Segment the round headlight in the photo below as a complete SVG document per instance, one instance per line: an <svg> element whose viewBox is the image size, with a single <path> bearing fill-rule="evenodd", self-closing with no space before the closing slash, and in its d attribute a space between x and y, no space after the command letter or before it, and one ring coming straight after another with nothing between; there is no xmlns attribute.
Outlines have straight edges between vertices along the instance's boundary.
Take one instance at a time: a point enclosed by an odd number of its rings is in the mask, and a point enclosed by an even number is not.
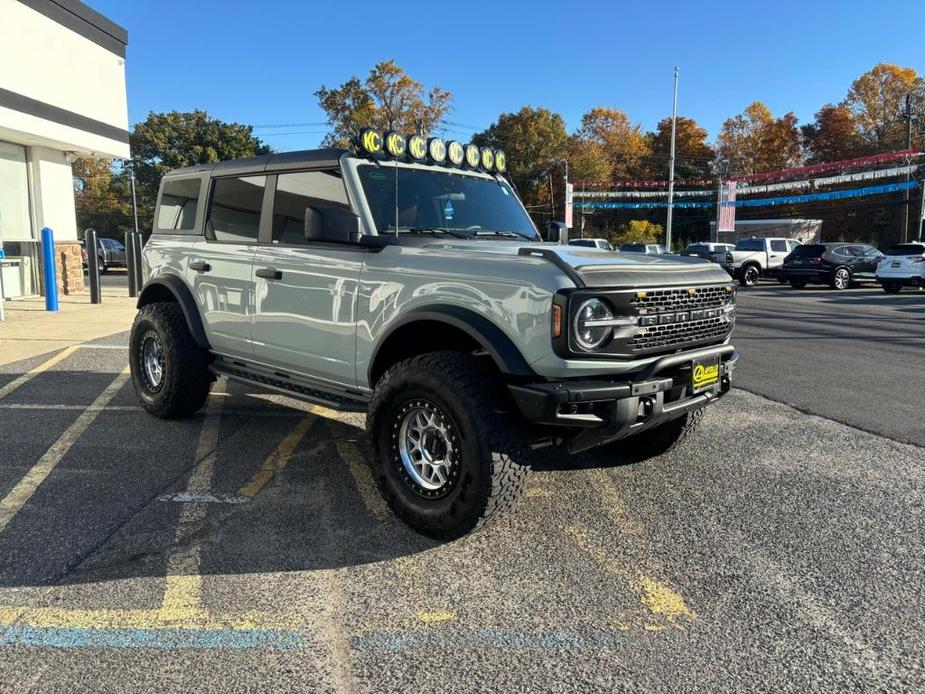
<svg viewBox="0 0 925 694"><path fill-rule="evenodd" d="M504 152L500 150L495 150L495 168L497 172L502 173L506 173L506 156Z"/></svg>
<svg viewBox="0 0 925 694"><path fill-rule="evenodd" d="M413 159L419 161L423 160L426 156L427 152L427 142L422 136L415 134L407 138L407 150Z"/></svg>
<svg viewBox="0 0 925 694"><path fill-rule="evenodd" d="M364 151L369 154L377 154L382 151L383 143L383 137L380 131L373 128L366 128L360 133L359 144Z"/></svg>
<svg viewBox="0 0 925 694"><path fill-rule="evenodd" d="M455 166L461 166L464 160L465 153L463 145L454 139L447 144L447 155L451 163Z"/></svg>
<svg viewBox="0 0 925 694"><path fill-rule="evenodd" d="M466 164L471 168L477 168L480 162L481 153L477 145L469 143L465 147L465 156Z"/></svg>
<svg viewBox="0 0 925 694"><path fill-rule="evenodd" d="M389 155L397 158L401 157L405 154L406 146L405 138L401 134L391 131L385 135L385 148Z"/></svg>
<svg viewBox="0 0 925 694"><path fill-rule="evenodd" d="M436 163L441 164L445 162L447 154L446 144L442 139L434 137L428 140L428 153L432 161Z"/></svg>
<svg viewBox="0 0 925 694"><path fill-rule="evenodd" d="M489 147L483 147L480 154L482 168L487 171L491 171L494 165L494 151Z"/></svg>
<svg viewBox="0 0 925 694"><path fill-rule="evenodd" d="M604 325L599 325L599 322L612 320L613 315L606 303L595 297L584 301L579 307L575 314L573 321L573 333L575 341L582 350L592 351L598 349L606 343L612 334L612 326Z"/></svg>

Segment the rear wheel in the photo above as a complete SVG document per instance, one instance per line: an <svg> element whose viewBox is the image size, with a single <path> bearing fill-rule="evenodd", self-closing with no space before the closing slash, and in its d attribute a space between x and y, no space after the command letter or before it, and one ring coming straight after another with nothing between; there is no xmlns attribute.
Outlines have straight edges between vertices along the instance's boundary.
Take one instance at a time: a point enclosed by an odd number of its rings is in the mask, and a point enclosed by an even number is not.
<svg viewBox="0 0 925 694"><path fill-rule="evenodd" d="M902 289L902 285L897 282L883 282L882 284L883 290L887 293L892 294L899 293Z"/></svg>
<svg viewBox="0 0 925 694"><path fill-rule="evenodd" d="M760 271L757 265L746 265L742 270L739 281L742 286L749 287L756 285L760 277Z"/></svg>
<svg viewBox="0 0 925 694"><path fill-rule="evenodd" d="M527 478L526 450L519 422L499 405L504 402L494 386L494 379L471 357L455 352L435 352L410 358L391 367L377 384L370 406L367 423L371 446L371 465L379 488L389 506L405 522L420 533L445 541L457 538L484 524L490 518L497 518L513 506Z"/></svg>
<svg viewBox="0 0 925 694"><path fill-rule="evenodd" d="M833 289L840 290L844 290L849 288L851 281L851 276L850 271L846 268L837 268L830 279L830 285Z"/></svg>
<svg viewBox="0 0 925 694"><path fill-rule="evenodd" d="M790 286L795 289L801 289L806 287L807 285L806 281L794 280L790 280Z"/></svg>
<svg viewBox="0 0 925 694"><path fill-rule="evenodd" d="M169 302L156 302L142 307L136 316L130 338L130 366L133 384L144 409L150 413L163 418L179 418L189 416L198 410L205 402L213 379L209 370L209 353L198 346L189 331L180 306Z"/></svg>

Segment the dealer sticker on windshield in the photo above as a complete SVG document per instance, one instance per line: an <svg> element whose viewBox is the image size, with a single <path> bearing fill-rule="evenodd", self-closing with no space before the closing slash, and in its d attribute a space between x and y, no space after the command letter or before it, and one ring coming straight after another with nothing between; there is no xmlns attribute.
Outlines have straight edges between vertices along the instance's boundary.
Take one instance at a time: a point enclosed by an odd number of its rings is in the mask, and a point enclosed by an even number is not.
<svg viewBox="0 0 925 694"><path fill-rule="evenodd" d="M692 392L695 394L708 389L719 382L720 374L720 358L717 356L694 360L692 366Z"/></svg>

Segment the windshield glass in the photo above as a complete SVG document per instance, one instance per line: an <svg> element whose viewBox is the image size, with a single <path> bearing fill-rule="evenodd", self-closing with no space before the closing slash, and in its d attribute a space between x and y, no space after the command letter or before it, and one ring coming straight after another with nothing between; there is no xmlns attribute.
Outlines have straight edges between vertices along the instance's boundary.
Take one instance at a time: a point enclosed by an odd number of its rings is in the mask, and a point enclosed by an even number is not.
<svg viewBox="0 0 925 694"><path fill-rule="evenodd" d="M459 235L504 238L513 234L532 240L538 238L535 227L518 202L513 191L507 183L453 171L438 171L390 166L363 165L358 168L359 177L378 232L382 234L395 233L397 225L398 232L418 230L455 232ZM398 171L398 186L395 178Z"/></svg>

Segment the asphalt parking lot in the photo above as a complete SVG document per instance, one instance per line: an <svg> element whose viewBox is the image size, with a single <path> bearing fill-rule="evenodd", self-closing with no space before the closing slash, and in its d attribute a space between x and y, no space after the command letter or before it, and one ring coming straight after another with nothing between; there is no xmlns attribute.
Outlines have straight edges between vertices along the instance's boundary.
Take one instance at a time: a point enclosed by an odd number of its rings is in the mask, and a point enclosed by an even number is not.
<svg viewBox="0 0 925 694"><path fill-rule="evenodd" d="M849 689L911 690L925 687L925 605L923 601L925 465L921 420L925 293L884 294L871 288L836 293L765 285L741 293L735 340L743 355L734 392L708 412L702 431L682 450L644 462L549 453L540 458L521 505L511 517L485 531L442 546L417 535L396 521L380 501L365 465L363 420L219 381L205 411L189 421L164 422L141 412L125 373L125 333L0 368L0 691L292 690L325 691L672 691Z"/></svg>

